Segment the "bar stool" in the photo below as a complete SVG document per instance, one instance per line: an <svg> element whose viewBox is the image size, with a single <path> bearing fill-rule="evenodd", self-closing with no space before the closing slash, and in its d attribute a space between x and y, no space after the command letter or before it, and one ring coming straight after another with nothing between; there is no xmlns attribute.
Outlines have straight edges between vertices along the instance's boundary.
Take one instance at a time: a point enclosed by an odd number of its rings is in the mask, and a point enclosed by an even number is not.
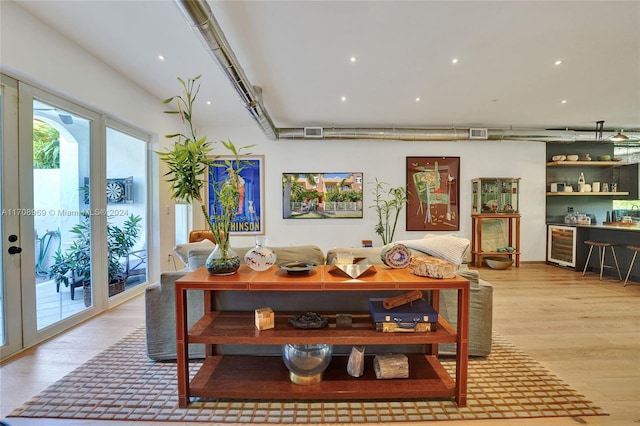
<svg viewBox="0 0 640 426"><path fill-rule="evenodd" d="M640 250L640 246L630 245L629 244L626 248L634 252L629 267L624 283L624 286L628 285L627 284L628 279L632 270L633 265L637 255Z"/></svg>
<svg viewBox="0 0 640 426"><path fill-rule="evenodd" d="M588 255L582 275L584 276L586 272L592 252L594 246L598 247L599 258L600 264L600 280L602 280L603 272L603 267L609 267L613 268L613 266L605 265L604 263L606 250L608 246L611 250L615 264L615 267L618 273L620 281L622 281L622 279L617 259L614 248L616 244L607 242L603 242L590 240L585 240L583 244L589 245L590 247Z"/></svg>

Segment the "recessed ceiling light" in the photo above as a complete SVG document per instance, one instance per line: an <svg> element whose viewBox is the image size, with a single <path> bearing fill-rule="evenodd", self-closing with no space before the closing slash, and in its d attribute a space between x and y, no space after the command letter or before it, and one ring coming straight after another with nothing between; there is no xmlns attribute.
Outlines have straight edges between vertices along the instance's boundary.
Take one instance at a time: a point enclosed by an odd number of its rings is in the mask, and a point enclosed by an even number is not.
<svg viewBox="0 0 640 426"><path fill-rule="evenodd" d="M355 61L356 63L356 58L357 57L353 56L350 58L350 62L354 63Z"/></svg>
<svg viewBox="0 0 640 426"><path fill-rule="evenodd" d="M458 63L458 58L453 58L451 62L454 64Z"/></svg>
<svg viewBox="0 0 640 426"><path fill-rule="evenodd" d="M420 102L421 100L421 98L420 97L416 97L415 100L416 102Z"/></svg>
<svg viewBox="0 0 640 426"><path fill-rule="evenodd" d="M342 102L346 101L346 96L342 96L341 99L341 101L344 101Z"/></svg>
<svg viewBox="0 0 640 426"><path fill-rule="evenodd" d="M561 100L562 105L563 104L565 104L569 101L565 100Z"/></svg>
<svg viewBox="0 0 640 426"><path fill-rule="evenodd" d="M211 105L212 103L212 102L208 100L207 102L206 100L206 104L208 105Z"/></svg>
<svg viewBox="0 0 640 426"><path fill-rule="evenodd" d="M161 55L158 55L158 59L161 61L164 61L165 60L165 56Z"/></svg>
<svg viewBox="0 0 640 426"><path fill-rule="evenodd" d="M562 64L564 62L561 60L556 60L554 64L555 65L557 66Z"/></svg>

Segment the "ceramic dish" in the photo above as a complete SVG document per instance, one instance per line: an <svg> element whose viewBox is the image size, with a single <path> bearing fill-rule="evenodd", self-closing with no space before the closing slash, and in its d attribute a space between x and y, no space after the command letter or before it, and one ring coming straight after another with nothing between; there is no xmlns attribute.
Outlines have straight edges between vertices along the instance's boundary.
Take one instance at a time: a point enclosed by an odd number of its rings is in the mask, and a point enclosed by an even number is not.
<svg viewBox="0 0 640 426"><path fill-rule="evenodd" d="M495 256L497 257L485 257L484 259L489 267L493 269L506 269L510 267L513 263L513 259L506 257L501 257Z"/></svg>
<svg viewBox="0 0 640 426"><path fill-rule="evenodd" d="M316 267L316 264L312 262L306 262L296 261L294 262L290 262L280 265L279 264L280 270L281 269L292 275L298 275L307 274Z"/></svg>
<svg viewBox="0 0 640 426"><path fill-rule="evenodd" d="M567 161L577 161L579 157L578 155L568 155L566 158Z"/></svg>
<svg viewBox="0 0 640 426"><path fill-rule="evenodd" d="M566 156L564 155L556 155L552 157L552 161L562 161L566 160Z"/></svg>

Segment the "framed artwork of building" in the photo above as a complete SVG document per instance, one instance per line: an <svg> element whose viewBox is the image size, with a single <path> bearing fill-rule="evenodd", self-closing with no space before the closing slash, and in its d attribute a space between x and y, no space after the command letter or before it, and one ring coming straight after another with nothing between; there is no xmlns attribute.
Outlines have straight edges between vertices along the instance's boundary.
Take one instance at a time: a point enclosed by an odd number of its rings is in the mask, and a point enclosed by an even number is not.
<svg viewBox="0 0 640 426"><path fill-rule="evenodd" d="M407 231L450 231L459 230L459 179L460 157L406 157L406 174L407 196L406 221Z"/></svg>
<svg viewBox="0 0 640 426"><path fill-rule="evenodd" d="M231 235L264 235L264 156L241 156L242 168L240 174L241 187L239 205L230 230ZM228 178L228 161L234 158L230 156L221 156L214 159L214 164L210 166L208 171L207 200L208 212L210 217L214 216L213 212L220 211L220 206L217 200L214 185L222 185Z"/></svg>
<svg viewBox="0 0 640 426"><path fill-rule="evenodd" d="M308 219L363 218L363 174L358 172L332 173L325 172L321 173L283 173L282 177L283 199L283 219Z"/></svg>

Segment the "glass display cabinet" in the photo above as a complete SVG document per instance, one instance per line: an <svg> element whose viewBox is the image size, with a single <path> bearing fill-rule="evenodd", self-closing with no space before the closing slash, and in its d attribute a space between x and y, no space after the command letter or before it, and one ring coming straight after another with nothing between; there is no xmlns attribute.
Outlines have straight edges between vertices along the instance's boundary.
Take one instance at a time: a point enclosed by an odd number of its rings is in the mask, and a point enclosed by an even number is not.
<svg viewBox="0 0 640 426"><path fill-rule="evenodd" d="M472 207L472 214L515 214L519 213L519 182L521 178L476 178L472 180L472 192L473 196Z"/></svg>

